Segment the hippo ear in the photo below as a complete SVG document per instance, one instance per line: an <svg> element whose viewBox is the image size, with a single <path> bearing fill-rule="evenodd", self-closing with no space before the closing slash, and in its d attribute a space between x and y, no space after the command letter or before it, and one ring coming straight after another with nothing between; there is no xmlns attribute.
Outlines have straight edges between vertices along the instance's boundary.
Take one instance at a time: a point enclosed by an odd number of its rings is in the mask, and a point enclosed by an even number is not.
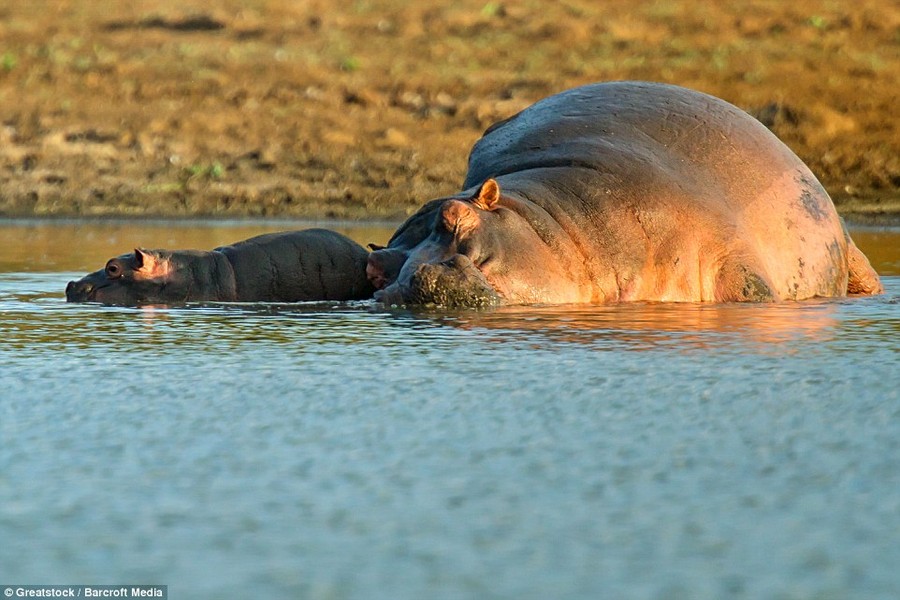
<svg viewBox="0 0 900 600"><path fill-rule="evenodd" d="M473 230L480 224L480 219L478 214L469 204L456 200L451 200L442 207L441 216L444 228L455 236L461 237Z"/></svg>
<svg viewBox="0 0 900 600"><path fill-rule="evenodd" d="M472 198L473 203L479 208L487 211L494 210L500 198L500 191L499 184L493 179L487 179Z"/></svg>
<svg viewBox="0 0 900 600"><path fill-rule="evenodd" d="M169 261L162 258L152 251L141 248L135 248L134 255L135 255L134 268L135 274L145 278L162 278L169 274Z"/></svg>
<svg viewBox="0 0 900 600"><path fill-rule="evenodd" d="M386 248L386 246L381 245L373 243L370 243L366 246L368 246L370 250L375 251L381 250Z"/></svg>
<svg viewBox="0 0 900 600"><path fill-rule="evenodd" d="M146 260L149 254L148 251L142 248L136 247L134 250L134 262L133 266L135 270L141 269L145 263Z"/></svg>

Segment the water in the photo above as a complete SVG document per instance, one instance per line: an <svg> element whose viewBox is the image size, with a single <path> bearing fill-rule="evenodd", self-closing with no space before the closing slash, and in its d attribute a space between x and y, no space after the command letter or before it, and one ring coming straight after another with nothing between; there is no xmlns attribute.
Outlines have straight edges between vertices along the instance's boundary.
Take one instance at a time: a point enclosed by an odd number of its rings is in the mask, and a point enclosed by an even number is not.
<svg viewBox="0 0 900 600"><path fill-rule="evenodd" d="M886 599L900 597L900 230L860 230L853 235L885 276L887 295L874 298L775 305L649 305L512 309L483 312L386 311L365 303L133 309L64 304L64 284L134 245L206 248L284 226L170 226L25 222L0 229L0 583L167 584L171 598L647 598ZM390 229L343 230L364 242L384 243Z"/></svg>

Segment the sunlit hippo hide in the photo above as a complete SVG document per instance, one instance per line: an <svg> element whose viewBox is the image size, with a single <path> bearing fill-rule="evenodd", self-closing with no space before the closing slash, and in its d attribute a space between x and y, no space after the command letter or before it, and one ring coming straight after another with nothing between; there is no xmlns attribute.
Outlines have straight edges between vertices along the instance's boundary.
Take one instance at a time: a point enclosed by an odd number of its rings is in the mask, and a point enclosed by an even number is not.
<svg viewBox="0 0 900 600"><path fill-rule="evenodd" d="M104 268L68 284L66 294L68 302L96 302L112 305L129 305L166 304L207 301L244 302L291 302L309 300L348 300L370 298L374 290L364 274L368 252L354 241L335 232L319 229L267 234L209 251L189 250L149 250L141 249L109 260Z"/></svg>
<svg viewBox="0 0 900 600"><path fill-rule="evenodd" d="M477 307L497 304L647 302L760 302L881 293L879 277L850 238L827 193L804 163L755 118L723 100L676 86L641 82L591 84L552 96L489 128L470 153L468 173L461 193L428 202L399 228L386 246L371 252L366 270L381 303Z"/></svg>

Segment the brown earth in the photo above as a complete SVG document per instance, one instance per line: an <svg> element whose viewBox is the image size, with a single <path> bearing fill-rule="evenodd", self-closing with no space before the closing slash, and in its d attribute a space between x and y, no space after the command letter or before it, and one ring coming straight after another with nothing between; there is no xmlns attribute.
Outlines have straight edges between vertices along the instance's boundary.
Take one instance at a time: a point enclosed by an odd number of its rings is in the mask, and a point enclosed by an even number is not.
<svg viewBox="0 0 900 600"><path fill-rule="evenodd" d="M91 0L2 3L0 13L0 216L270 216L350 218L397 218L410 213L427 199L455 192L463 180L468 150L488 125L545 96L587 82L622 79L665 80L720 96L758 116L807 162L826 185L843 214L900 215L900 4L893 0L695 1L626 2L617 0L404 2L387 0L345 2L281 0L147 0L110 3Z"/></svg>

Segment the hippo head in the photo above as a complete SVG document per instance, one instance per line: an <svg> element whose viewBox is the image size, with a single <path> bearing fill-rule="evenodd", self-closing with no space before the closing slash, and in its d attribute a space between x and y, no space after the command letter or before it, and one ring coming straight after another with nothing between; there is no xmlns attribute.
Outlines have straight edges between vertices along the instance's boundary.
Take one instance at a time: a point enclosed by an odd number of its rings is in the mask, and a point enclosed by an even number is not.
<svg viewBox="0 0 900 600"><path fill-rule="evenodd" d="M517 304L533 302L539 300L546 278L544 253L549 252L526 219L512 209L514 202L501 196L499 185L489 178L473 195L453 197L435 202L434 217L430 227L414 247L406 248L401 245L378 249L370 254L367 272L370 280L377 289L375 299L386 304L407 305L434 305L444 307L484 307L501 304Z"/></svg>
<svg viewBox="0 0 900 600"><path fill-rule="evenodd" d="M66 288L67 302L98 302L104 304L134 306L143 304L181 302L190 299L193 278L187 263L173 260L170 252L163 250L149 250L137 248L134 252L110 259L104 268L75 281L69 282Z"/></svg>

